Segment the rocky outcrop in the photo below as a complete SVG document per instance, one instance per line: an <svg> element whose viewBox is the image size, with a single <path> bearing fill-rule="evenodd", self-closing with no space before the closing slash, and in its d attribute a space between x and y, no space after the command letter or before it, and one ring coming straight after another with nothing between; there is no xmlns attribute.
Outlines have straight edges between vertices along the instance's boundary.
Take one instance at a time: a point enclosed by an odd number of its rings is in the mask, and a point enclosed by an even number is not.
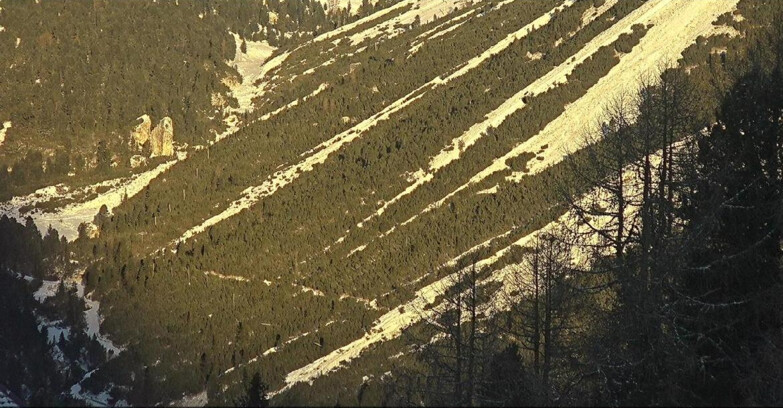
<svg viewBox="0 0 783 408"><path fill-rule="evenodd" d="M136 119L141 121L141 123L137 124L131 132L130 142L137 150L141 150L146 142L147 143L150 138L151 130L151 121L149 116L145 114Z"/></svg>
<svg viewBox="0 0 783 408"><path fill-rule="evenodd" d="M12 122L10 121L6 121L2 123L2 128L0 128L0 147L3 144L7 130L8 129L12 127Z"/></svg>
<svg viewBox="0 0 783 408"><path fill-rule="evenodd" d="M165 117L152 129L152 122L149 116L145 114L137 119L140 123L136 124L131 132L129 142L131 145L132 149L145 155L150 152L149 157L170 156L174 156L174 134L173 123L170 117ZM141 160L137 157L131 161L138 165L143 165Z"/></svg>
<svg viewBox="0 0 783 408"><path fill-rule="evenodd" d="M152 152L150 157L167 156L174 156L174 151L173 145L174 139L174 132L172 119L168 117L164 117L155 127L152 131L150 137Z"/></svg>
<svg viewBox="0 0 783 408"><path fill-rule="evenodd" d="M214 92L210 95L211 101L211 105L214 107L223 109L224 108L228 105L228 102L224 96L224 95L218 92Z"/></svg>
<svg viewBox="0 0 783 408"><path fill-rule="evenodd" d="M133 155L130 159L130 164L131 168L139 168L137 167L143 166L147 164L147 160L144 156L140 155Z"/></svg>

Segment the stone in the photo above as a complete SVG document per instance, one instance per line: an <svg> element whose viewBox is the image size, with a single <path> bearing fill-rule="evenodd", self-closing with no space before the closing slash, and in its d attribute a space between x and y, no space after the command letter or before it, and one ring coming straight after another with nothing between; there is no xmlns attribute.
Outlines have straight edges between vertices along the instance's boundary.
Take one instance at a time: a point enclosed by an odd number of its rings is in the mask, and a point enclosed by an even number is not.
<svg viewBox="0 0 783 408"><path fill-rule="evenodd" d="M131 143L135 149L140 151L150 138L151 130L151 121L149 116L145 114L136 119L141 121L141 123L138 123L131 132Z"/></svg>
<svg viewBox="0 0 783 408"><path fill-rule="evenodd" d="M85 230L87 238L91 239L95 239L99 237L100 236L100 232L97 226L94 224L90 222L91 223L86 223L86 227Z"/></svg>
<svg viewBox="0 0 783 408"><path fill-rule="evenodd" d="M174 156L174 151L173 145L174 139L174 132L172 119L168 117L164 117L152 131L150 136L152 152L150 157L167 156Z"/></svg>
<svg viewBox="0 0 783 408"><path fill-rule="evenodd" d="M137 168L141 166L143 166L147 164L147 160L144 156L140 155L135 155L130 158L130 164L131 168Z"/></svg>

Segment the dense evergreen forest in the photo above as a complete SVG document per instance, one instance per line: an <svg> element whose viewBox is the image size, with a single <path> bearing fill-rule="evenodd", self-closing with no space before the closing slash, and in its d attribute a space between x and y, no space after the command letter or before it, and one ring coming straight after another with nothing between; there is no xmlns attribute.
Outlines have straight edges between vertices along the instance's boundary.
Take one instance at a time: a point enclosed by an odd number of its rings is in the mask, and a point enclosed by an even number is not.
<svg viewBox="0 0 783 408"><path fill-rule="evenodd" d="M59 237L55 230L50 230L42 237L30 219L24 226L3 215L0 219L0 310L3 328L0 332L0 383L25 403L34 406L78 406L84 403L69 394L70 388L92 370L103 364L110 355L96 339L87 335L85 329L84 302L76 295L76 289L64 283L73 275L74 268L67 242ZM36 298L40 286L47 280L55 288L49 298Z"/></svg>
<svg viewBox="0 0 783 408"><path fill-rule="evenodd" d="M562 136L581 140L580 149L536 172L531 166L557 153L547 144L504 161L505 167L474 182L475 176L536 135L607 78L626 56L641 51L654 24L631 24L618 36L604 41L604 33L650 4L642 0L580 1L556 9L563 1L477 1L432 21L404 20L419 7L413 1L361 21L397 1L362 2L358 13L327 11L315 1L124 1L0 3L0 53L11 63L1 63L0 113L15 120L0 155L0 198L67 180L71 171L81 183L129 174L127 134L140 114L174 119L177 144L200 145L136 195L95 215L93 234L84 223L71 243L52 229L41 235L34 223L0 218L0 311L6 331L0 330L0 383L29 404L80 405L82 395L104 395L110 404L153 405L204 396L211 406L328 405L482 406L783 405L783 286L783 166L783 13L778 1L743 0L712 23L716 33L697 37L677 61L663 61L622 98L607 100L599 126L586 122ZM225 79L239 75L229 63L237 52L232 32L244 41L267 41L285 61L267 74L237 133L214 144L211 139L224 128L223 107L213 106L213 94L229 95ZM109 352L97 336L87 336L86 302L100 300L101 328L122 352ZM466 144L466 135L492 111L517 97L525 104ZM368 347L308 378L300 371L366 340ZM221 215L256 189L265 192L251 205L189 236L191 228ZM545 89L517 96L563 65L570 71ZM498 50L492 48L545 14L552 18ZM316 164L295 165L354 136ZM411 318L392 331L379 324L390 316ZM360 37L367 29L391 22L383 35ZM452 150L459 157L446 166L432 163ZM587 58L575 60L586 46L601 40ZM333 38L319 35L357 21ZM290 165L298 171L275 180ZM475 57L493 51L472 68ZM111 168L113 154L124 162Z"/></svg>
<svg viewBox="0 0 783 408"><path fill-rule="evenodd" d="M714 124L700 133L692 84L677 71L668 71L638 94L638 105L615 105L601 139L582 161L571 163L612 198L595 201L573 201L569 208L577 222L590 226L588 235L568 222L537 238L529 248L511 255L515 266L508 300L516 303L508 312L489 320L478 317L489 293L476 278L479 272L469 266L451 292L442 293L454 307L436 315L429 328L430 335L444 333L447 339L418 348L420 369L406 371L407 389L387 380L391 401L402 404L515 406L526 405L670 405L685 406L778 405L781 401L781 301L783 297L781 254L781 174L783 100L780 95L783 78L783 39L778 32L751 50L748 71L738 77L718 104ZM631 205L639 210L631 217L622 216ZM632 111L637 113L636 123L624 122ZM575 248L589 258L575 260ZM519 302L513 293L527 293Z"/></svg>
<svg viewBox="0 0 783 408"><path fill-rule="evenodd" d="M274 47L289 47L374 11L373 7L364 7L359 15L348 15L344 12L327 15L320 3L311 0L227 1L80 1L71 2L51 1L13 1L4 3L0 15L0 53L3 57L0 66L0 122L12 122L0 156L0 198L64 180L72 172L88 180L127 174L129 167L128 133L141 115L148 114L156 122L167 116L172 118L176 131L176 143L186 146L204 144L223 128L221 106L215 104L215 95L225 95L229 91L222 79L236 73L228 63L237 52L231 32L236 33L243 39L265 41Z"/></svg>

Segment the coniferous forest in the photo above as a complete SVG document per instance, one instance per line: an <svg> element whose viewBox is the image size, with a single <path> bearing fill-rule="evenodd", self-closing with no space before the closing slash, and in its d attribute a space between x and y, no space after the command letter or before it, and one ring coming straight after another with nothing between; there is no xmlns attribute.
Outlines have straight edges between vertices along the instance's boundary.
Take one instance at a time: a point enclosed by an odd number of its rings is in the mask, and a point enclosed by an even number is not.
<svg viewBox="0 0 783 408"><path fill-rule="evenodd" d="M777 0L452 0L317 1L313 0L0 1L0 315L0 402L13 406L304 406L774 406L783 404L783 6ZM173 122L173 154L150 154L163 131L164 117ZM137 118L152 118L147 142Z"/></svg>

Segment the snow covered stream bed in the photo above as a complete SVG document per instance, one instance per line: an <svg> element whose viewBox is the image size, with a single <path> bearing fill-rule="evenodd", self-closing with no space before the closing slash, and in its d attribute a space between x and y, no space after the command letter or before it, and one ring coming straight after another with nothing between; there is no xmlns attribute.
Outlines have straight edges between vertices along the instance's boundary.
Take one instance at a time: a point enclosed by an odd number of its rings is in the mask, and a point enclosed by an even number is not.
<svg viewBox="0 0 783 408"><path fill-rule="evenodd" d="M89 294L85 294L85 288L83 283L66 280L62 284L70 288L76 288L76 294L79 299L83 300L86 307L84 311L85 327L85 334L90 338L95 338L107 352L109 360L115 357L125 349L115 344L105 334L100 331L101 318L100 313L100 302L90 298ZM83 401L87 406L109 406L111 386L96 395L82 388L81 383L90 377L99 368L95 368L84 375L81 380L70 387L70 393L73 398ZM61 336L67 340L71 338L73 328L60 321L50 321L42 316L38 316L39 328L45 328L49 342L55 345ZM40 287L33 294L33 298L40 303L44 303L49 298L55 296L61 283L59 280L43 280ZM52 354L56 359L64 362L65 357L56 345ZM32 281L32 277L16 274L18 278ZM123 405L123 401L119 401L116 405Z"/></svg>
<svg viewBox="0 0 783 408"><path fill-rule="evenodd" d="M6 202L0 203L0 216L5 215L24 224L26 217L30 216L43 236L50 226L56 230L60 235L71 241L78 237L78 228L81 223L91 223L95 216L104 204L110 211L121 204L126 199L132 197L140 192L152 181L179 161L186 159L186 153L180 152L177 160L165 162L150 170L124 178L120 178L101 182L79 189L72 189L62 184L42 188L28 195L15 197ZM55 200L74 200L74 201L52 211L46 211L34 207ZM88 197L93 193L108 188L108 190L91 199L79 201L79 197Z"/></svg>

